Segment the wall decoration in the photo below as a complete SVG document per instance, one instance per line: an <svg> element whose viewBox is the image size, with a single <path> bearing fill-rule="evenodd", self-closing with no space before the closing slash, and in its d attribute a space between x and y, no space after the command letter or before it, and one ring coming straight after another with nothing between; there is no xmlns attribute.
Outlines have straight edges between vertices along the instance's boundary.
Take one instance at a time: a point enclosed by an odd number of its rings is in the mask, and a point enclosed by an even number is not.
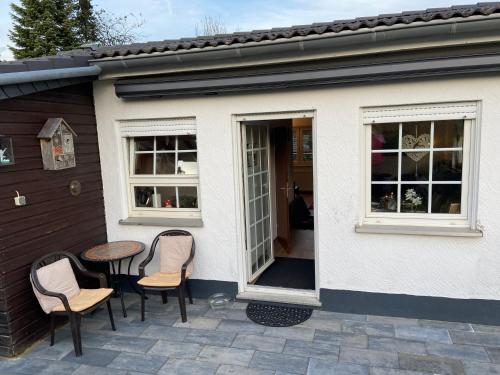
<svg viewBox="0 0 500 375"><path fill-rule="evenodd" d="M411 135L405 135L402 139L402 149L409 149L430 148L430 134L422 134L418 137ZM405 152L406 155L414 161L417 162L427 155L427 152Z"/></svg>
<svg viewBox="0 0 500 375"><path fill-rule="evenodd" d="M0 136L0 167L3 166L13 165L14 163L14 156L12 144L12 141L10 137Z"/></svg>
<svg viewBox="0 0 500 375"><path fill-rule="evenodd" d="M74 148L74 139L77 135L67 123L61 118L49 118L44 125L44 126L37 136L40 140L44 170L58 170L76 167L76 162Z"/></svg>

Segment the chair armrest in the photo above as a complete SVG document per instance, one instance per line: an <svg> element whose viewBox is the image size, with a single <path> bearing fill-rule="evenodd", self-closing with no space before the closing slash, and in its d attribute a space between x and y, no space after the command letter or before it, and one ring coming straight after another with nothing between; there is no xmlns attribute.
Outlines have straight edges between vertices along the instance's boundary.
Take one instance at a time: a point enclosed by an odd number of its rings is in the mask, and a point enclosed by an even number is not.
<svg viewBox="0 0 500 375"><path fill-rule="evenodd" d="M186 278L186 273L188 265L193 261L194 257L194 252L192 251L189 257L186 261L182 266L181 271L181 282L184 282Z"/></svg>
<svg viewBox="0 0 500 375"><path fill-rule="evenodd" d="M63 294L49 291L39 284L34 287L42 294L50 297L54 297L60 299L65 308L65 310L69 313L73 312L72 311L69 304L67 297Z"/></svg>
<svg viewBox="0 0 500 375"><path fill-rule="evenodd" d="M146 276L145 273L145 269L148 264L149 264L153 257L148 255L148 257L143 260L139 265L138 272L139 270L139 277L142 278Z"/></svg>

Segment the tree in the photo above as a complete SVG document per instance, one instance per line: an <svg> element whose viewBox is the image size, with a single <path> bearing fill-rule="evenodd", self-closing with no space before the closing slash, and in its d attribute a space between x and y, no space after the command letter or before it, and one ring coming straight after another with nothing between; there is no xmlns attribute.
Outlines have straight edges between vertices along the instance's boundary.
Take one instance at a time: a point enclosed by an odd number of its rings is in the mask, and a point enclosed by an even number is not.
<svg viewBox="0 0 500 375"><path fill-rule="evenodd" d="M79 33L80 40L81 44L84 44L93 42L97 42L98 38L98 33L97 18L91 0L78 0L77 19L77 26Z"/></svg>
<svg viewBox="0 0 500 375"><path fill-rule="evenodd" d="M95 12L96 26L96 38L94 41L101 45L115 45L128 44L134 42L138 37L138 30L142 27L145 22L140 14L137 16L132 13L126 15L120 16L108 12L102 9Z"/></svg>
<svg viewBox="0 0 500 375"><path fill-rule="evenodd" d="M195 26L195 32L197 36L213 36L219 34L225 34L228 32L226 27L220 18L215 18L211 16L204 16Z"/></svg>
<svg viewBox="0 0 500 375"><path fill-rule="evenodd" d="M15 43L16 47L10 47L15 57L20 58L36 57L46 55L52 55L64 49L74 48L79 45L78 35L75 31L75 20L76 8L73 0L21 0L20 4L11 4L11 15L13 19L14 26L9 35L10 39Z"/></svg>

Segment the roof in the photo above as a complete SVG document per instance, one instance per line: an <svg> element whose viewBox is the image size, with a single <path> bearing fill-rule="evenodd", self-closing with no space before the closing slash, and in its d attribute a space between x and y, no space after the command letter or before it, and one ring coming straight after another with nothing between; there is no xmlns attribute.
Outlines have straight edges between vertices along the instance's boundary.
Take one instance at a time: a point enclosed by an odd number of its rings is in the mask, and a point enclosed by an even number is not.
<svg viewBox="0 0 500 375"><path fill-rule="evenodd" d="M103 58L156 53L163 52L222 46L255 42L270 41L331 33L339 33L343 31L355 31L363 29L372 29L379 26L407 25L417 22L428 22L436 20L447 20L455 18L465 18L473 16L488 16L500 12L500 2L486 2L469 5L461 5L442 8L434 8L417 11L409 11L393 14L382 14L377 16L356 18L349 20L340 20L328 22L264 30L256 30L248 32L240 32L210 36L205 36L133 44L98 48L93 54L96 59Z"/></svg>
<svg viewBox="0 0 500 375"><path fill-rule="evenodd" d="M48 139L52 138L57 130L61 124L64 124L68 129L74 136L77 136L76 132L69 126L63 118L48 118L44 125L37 136L37 138L44 139Z"/></svg>
<svg viewBox="0 0 500 375"><path fill-rule="evenodd" d="M88 62L92 55L88 52L87 53L68 55L45 56L43 57L26 59L4 62L0 62L0 74L7 73L14 73L30 71L35 71L79 67L84 67L89 65Z"/></svg>

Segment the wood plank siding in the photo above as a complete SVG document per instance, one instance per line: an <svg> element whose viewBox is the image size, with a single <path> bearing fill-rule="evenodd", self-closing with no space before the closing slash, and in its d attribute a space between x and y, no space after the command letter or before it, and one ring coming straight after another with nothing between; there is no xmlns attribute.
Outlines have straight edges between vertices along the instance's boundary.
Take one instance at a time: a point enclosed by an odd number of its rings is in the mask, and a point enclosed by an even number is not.
<svg viewBox="0 0 500 375"><path fill-rule="evenodd" d="M85 83L0 101L0 134L12 138L15 160L15 165L0 167L0 355L12 356L21 352L34 341L48 332L48 321L34 296L29 279L30 266L35 259L49 252L63 250L78 254L85 249L107 240L97 135L91 83ZM79 136L75 139L76 167L58 171L45 171L43 167L38 133L48 117L63 117ZM83 188L80 196L70 195L69 185L71 180L78 180ZM19 208L14 205L15 190L27 198L27 205Z"/></svg>

